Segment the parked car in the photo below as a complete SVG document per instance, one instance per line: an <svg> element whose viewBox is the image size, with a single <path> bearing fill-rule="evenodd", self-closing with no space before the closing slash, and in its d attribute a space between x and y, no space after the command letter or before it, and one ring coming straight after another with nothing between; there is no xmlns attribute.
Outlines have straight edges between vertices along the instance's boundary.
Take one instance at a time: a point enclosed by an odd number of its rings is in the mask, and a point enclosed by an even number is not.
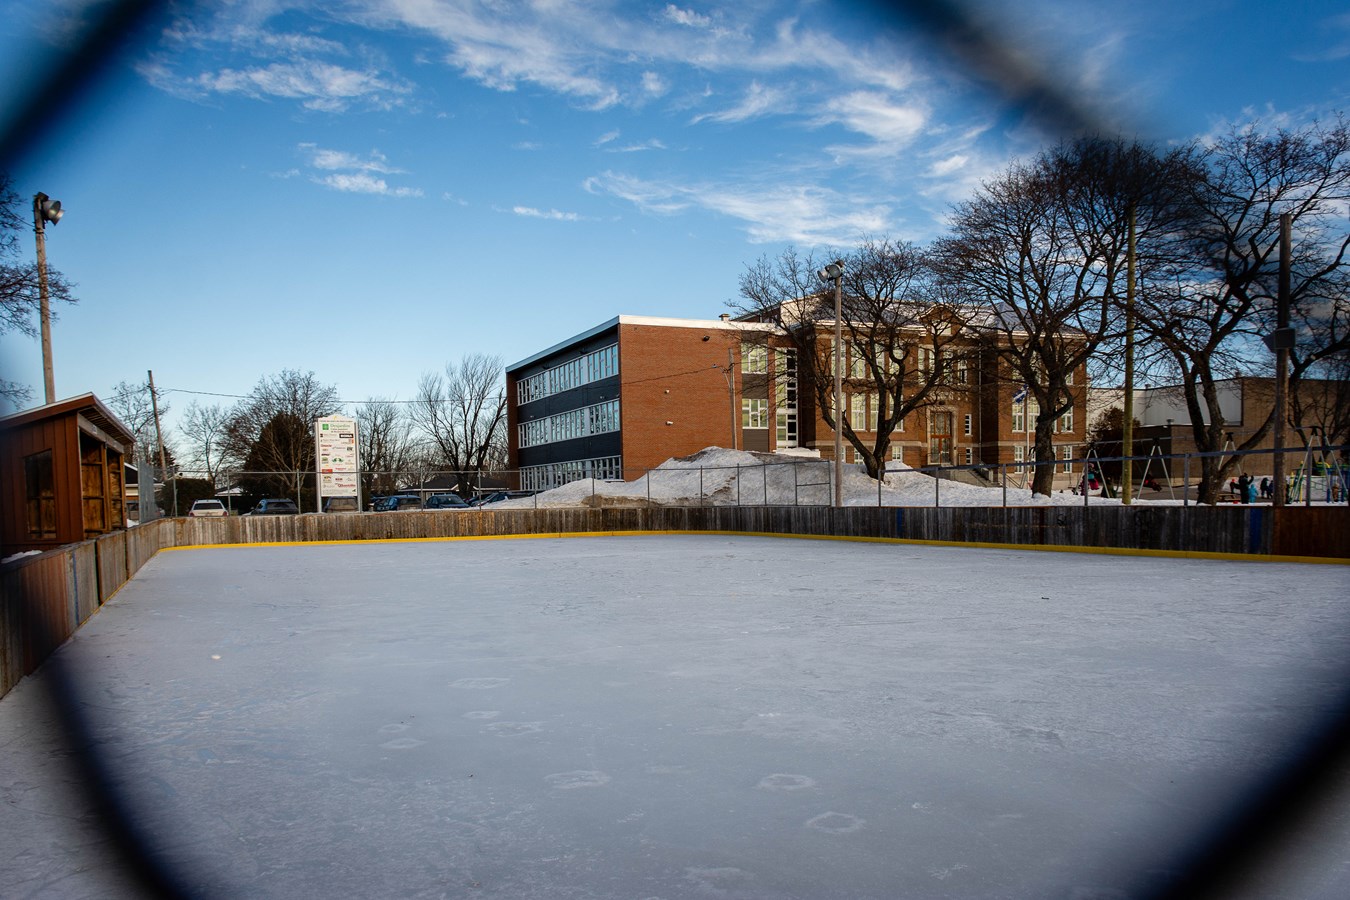
<svg viewBox="0 0 1350 900"><path fill-rule="evenodd" d="M323 508L323 513L356 512L360 512L357 503L358 498L353 496L345 496L341 497L332 497L325 500Z"/></svg>
<svg viewBox="0 0 1350 900"><path fill-rule="evenodd" d="M213 499L201 499L194 501L188 513L188 517L224 517L228 515L228 511L221 501Z"/></svg>
<svg viewBox="0 0 1350 900"><path fill-rule="evenodd" d="M379 498L372 507L375 512L388 511L418 510L422 508L421 498L412 494L402 494Z"/></svg>
<svg viewBox="0 0 1350 900"><path fill-rule="evenodd" d="M501 491L496 491L476 498L472 501L471 505L475 507L487 505L509 499L514 499L533 496L536 492L524 490L516 490L508 491L505 490Z"/></svg>
<svg viewBox="0 0 1350 900"><path fill-rule="evenodd" d="M299 515L299 510L294 501L287 499L263 499L246 515Z"/></svg>
<svg viewBox="0 0 1350 900"><path fill-rule="evenodd" d="M457 494L451 493L432 494L423 505L424 509L432 510L439 509L466 509L470 508L469 504Z"/></svg>

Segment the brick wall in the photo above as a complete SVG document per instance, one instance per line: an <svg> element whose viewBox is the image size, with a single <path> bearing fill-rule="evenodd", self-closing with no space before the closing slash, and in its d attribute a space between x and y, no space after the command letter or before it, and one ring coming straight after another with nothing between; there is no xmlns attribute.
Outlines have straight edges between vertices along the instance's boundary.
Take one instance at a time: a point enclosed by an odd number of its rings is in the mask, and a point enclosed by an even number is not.
<svg viewBox="0 0 1350 900"><path fill-rule="evenodd" d="M735 413L738 447L740 415L740 330L732 327L677 327L621 324L619 328L621 407L625 479L631 480L670 458L689 455L710 446L731 447L732 411L724 371L730 350L737 397Z"/></svg>

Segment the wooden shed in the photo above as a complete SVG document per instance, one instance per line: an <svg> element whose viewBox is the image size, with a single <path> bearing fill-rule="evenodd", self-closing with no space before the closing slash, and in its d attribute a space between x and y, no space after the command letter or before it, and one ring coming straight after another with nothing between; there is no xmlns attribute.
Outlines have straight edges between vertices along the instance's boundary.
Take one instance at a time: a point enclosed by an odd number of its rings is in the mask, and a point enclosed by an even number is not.
<svg viewBox="0 0 1350 900"><path fill-rule="evenodd" d="M47 550L93 537L125 527L123 462L134 444L131 432L92 392L0 418L0 554L0 558L25 550Z"/></svg>

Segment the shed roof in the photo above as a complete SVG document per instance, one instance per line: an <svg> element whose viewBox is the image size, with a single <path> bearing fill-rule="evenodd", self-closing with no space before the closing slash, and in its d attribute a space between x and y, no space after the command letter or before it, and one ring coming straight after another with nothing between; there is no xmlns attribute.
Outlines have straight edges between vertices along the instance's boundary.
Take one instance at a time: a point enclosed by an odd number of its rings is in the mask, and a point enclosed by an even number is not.
<svg viewBox="0 0 1350 900"><path fill-rule="evenodd" d="M43 420L71 414L77 414L116 441L128 446L134 442L134 435L128 427L92 393L87 393L5 416L0 417L0 432Z"/></svg>

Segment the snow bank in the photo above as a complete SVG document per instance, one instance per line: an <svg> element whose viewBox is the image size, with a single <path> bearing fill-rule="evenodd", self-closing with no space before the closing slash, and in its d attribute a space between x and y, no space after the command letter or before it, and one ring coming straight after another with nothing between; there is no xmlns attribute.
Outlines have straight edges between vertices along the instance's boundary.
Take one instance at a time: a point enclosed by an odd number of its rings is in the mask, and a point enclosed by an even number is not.
<svg viewBox="0 0 1350 900"><path fill-rule="evenodd" d="M802 454L778 454L747 452L710 447L690 456L670 459L642 477L629 482L612 482L590 479L580 480L534 496L495 503L492 508L633 506L637 505L686 506L830 505L832 501L834 463ZM934 477L891 461L883 484L869 477L861 464L844 465L844 504L848 506L928 506L961 507L1005 505L1003 487L982 487ZM1045 496L1008 485L1006 505L1083 505L1083 497L1067 492ZM1092 505L1119 505L1118 499L1089 497Z"/></svg>

